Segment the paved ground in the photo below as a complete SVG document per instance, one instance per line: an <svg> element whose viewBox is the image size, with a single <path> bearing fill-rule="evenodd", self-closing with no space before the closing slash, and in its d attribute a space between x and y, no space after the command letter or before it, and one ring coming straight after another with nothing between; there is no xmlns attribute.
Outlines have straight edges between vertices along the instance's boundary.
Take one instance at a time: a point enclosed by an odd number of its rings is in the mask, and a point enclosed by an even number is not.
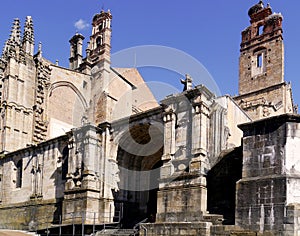
<svg viewBox="0 0 300 236"><path fill-rule="evenodd" d="M2 230L0 230L0 236L29 236L29 234L18 231Z"/></svg>

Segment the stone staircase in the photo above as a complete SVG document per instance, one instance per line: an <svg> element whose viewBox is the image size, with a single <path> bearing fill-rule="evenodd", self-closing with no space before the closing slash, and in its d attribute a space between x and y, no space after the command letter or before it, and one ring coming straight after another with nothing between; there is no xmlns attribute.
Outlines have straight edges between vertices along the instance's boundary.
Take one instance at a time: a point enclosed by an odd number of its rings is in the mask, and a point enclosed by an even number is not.
<svg viewBox="0 0 300 236"><path fill-rule="evenodd" d="M95 236L133 236L138 235L137 232L137 230L131 229L104 229L101 231L97 232Z"/></svg>

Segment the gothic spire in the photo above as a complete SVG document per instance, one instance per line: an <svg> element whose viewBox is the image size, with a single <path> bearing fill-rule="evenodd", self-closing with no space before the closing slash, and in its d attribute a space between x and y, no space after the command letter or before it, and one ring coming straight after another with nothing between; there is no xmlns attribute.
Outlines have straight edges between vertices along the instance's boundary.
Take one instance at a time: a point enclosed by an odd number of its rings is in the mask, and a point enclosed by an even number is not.
<svg viewBox="0 0 300 236"><path fill-rule="evenodd" d="M24 27L23 39L22 40L23 49L25 52L26 53L31 55L31 57L34 53L34 31L32 17L27 15Z"/></svg>
<svg viewBox="0 0 300 236"><path fill-rule="evenodd" d="M5 43L2 55L2 59L6 59L10 56L15 56L17 49L20 45L21 44L20 25L20 20L17 18L15 18L13 23L10 36L6 43Z"/></svg>
<svg viewBox="0 0 300 236"><path fill-rule="evenodd" d="M21 42L20 27L20 21L17 17L15 20L14 18L14 22L12 28L10 37L9 41L17 46L18 44L19 46Z"/></svg>

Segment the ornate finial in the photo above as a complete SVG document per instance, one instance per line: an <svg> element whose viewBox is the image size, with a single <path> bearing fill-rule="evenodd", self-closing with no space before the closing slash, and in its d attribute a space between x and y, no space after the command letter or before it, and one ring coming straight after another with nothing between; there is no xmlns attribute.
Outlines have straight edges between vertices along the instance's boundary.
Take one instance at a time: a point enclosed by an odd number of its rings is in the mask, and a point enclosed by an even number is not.
<svg viewBox="0 0 300 236"><path fill-rule="evenodd" d="M32 17L27 15L24 28L23 39L22 38L23 49L26 51L24 52L31 54L29 55L33 55L34 51L34 33Z"/></svg>
<svg viewBox="0 0 300 236"><path fill-rule="evenodd" d="M193 88L192 81L192 79L190 75L188 74L185 75L185 80L181 79L180 80L183 85L184 85L184 87L183 91L190 90Z"/></svg>

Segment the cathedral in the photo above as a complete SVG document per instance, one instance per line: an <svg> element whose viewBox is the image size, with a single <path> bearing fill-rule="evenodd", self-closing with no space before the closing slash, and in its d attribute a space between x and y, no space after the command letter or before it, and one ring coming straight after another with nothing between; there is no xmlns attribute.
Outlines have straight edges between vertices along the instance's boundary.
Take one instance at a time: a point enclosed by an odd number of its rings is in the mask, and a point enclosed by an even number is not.
<svg viewBox="0 0 300 236"><path fill-rule="evenodd" d="M103 10L92 17L92 30L87 47L83 45L85 37L77 32L70 40L69 68L65 68L44 58L41 43L34 53L35 37L32 17L27 17L22 28L19 18L14 20L11 33L4 46L0 62L0 228L33 231L41 235L140 235L145 236L182 235L187 236L274 235L300 235L300 164L297 154L300 150L300 117L293 101L291 85L284 80L284 52L282 15L272 11L271 6L260 1L249 9L250 25L241 32L239 67L239 92L237 96L217 96L203 84L194 85L188 71L183 81L183 92L167 96L158 102L136 68L114 68L111 64L112 13Z"/></svg>

